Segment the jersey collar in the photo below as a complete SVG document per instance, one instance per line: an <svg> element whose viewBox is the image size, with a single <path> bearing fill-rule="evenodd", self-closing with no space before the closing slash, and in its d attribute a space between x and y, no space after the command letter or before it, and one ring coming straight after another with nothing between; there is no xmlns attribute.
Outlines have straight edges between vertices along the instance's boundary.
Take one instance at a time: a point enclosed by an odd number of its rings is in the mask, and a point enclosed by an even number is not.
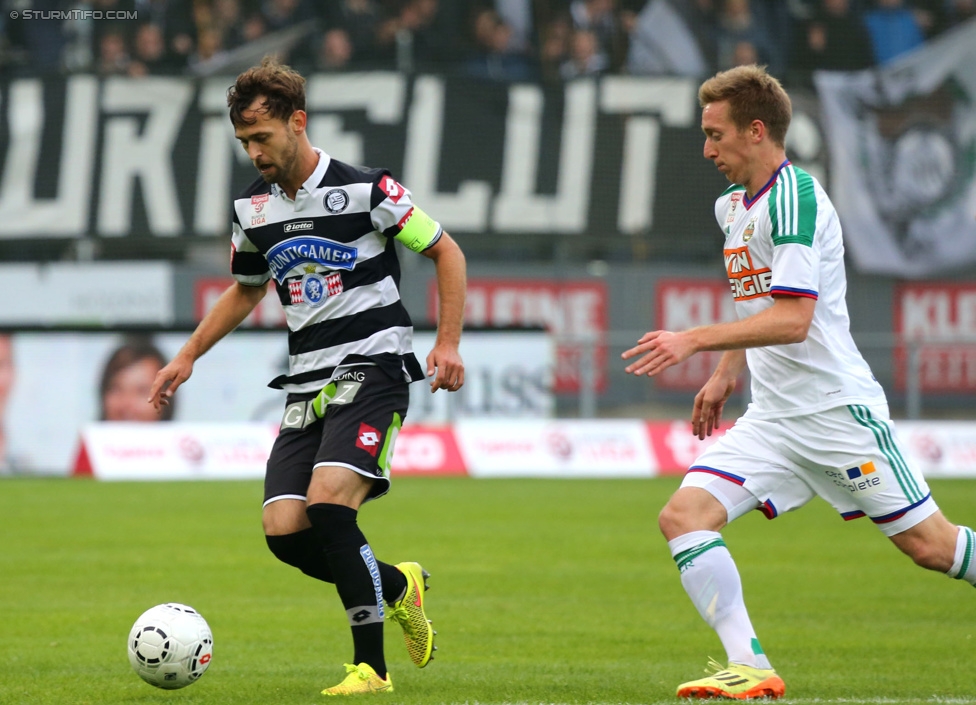
<svg viewBox="0 0 976 705"><path fill-rule="evenodd" d="M779 165L771 177L767 182L754 197L749 198L747 194L743 194L743 204L747 210L772 187L782 169L790 164L790 160L786 159L783 163Z"/></svg>
<svg viewBox="0 0 976 705"><path fill-rule="evenodd" d="M318 156L318 162L312 173L302 185L296 195L295 202L296 206L306 198L310 196L320 185L331 162L331 157L319 148L312 147ZM271 191L274 196L280 197L286 200L290 200L283 190L276 184L272 184Z"/></svg>

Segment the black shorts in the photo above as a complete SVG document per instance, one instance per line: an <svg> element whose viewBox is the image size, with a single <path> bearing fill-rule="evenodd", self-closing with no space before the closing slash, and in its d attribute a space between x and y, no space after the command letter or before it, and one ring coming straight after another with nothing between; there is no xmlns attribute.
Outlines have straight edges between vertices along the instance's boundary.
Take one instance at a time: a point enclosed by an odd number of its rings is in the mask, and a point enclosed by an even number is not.
<svg viewBox="0 0 976 705"><path fill-rule="evenodd" d="M279 433L269 457L265 479L264 504L284 498L305 500L314 467L322 465L346 467L359 474L375 479L366 501L384 495L390 488L389 474L395 440L408 408L409 396L408 383L391 378L377 366L354 367L337 375L322 417L313 409L317 393L289 394Z"/></svg>

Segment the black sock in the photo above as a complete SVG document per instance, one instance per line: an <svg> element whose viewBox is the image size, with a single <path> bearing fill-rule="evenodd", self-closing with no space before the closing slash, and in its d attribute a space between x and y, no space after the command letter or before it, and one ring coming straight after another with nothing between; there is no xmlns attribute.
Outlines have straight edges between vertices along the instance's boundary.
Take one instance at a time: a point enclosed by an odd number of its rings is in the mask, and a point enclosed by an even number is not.
<svg viewBox="0 0 976 705"><path fill-rule="evenodd" d="M383 646L383 621L385 614L382 593L382 580L379 567L365 538L356 521L357 510L340 505L320 503L307 507L307 514L315 534L323 547L338 593L349 618L354 644L354 664L367 663L382 677L386 678L386 667Z"/></svg>
<svg viewBox="0 0 976 705"><path fill-rule="evenodd" d="M269 548L278 559L287 564L296 567L305 574L324 582L333 583L332 572L320 543L311 528L290 534L275 536L266 536L266 541Z"/></svg>
<svg viewBox="0 0 976 705"><path fill-rule="evenodd" d="M309 528L290 534L275 536L266 536L267 545L274 555L283 562L297 568L309 576L328 583L334 583L331 570L322 547L313 530ZM391 604L399 599L405 592L407 585L406 577L392 565L377 561L383 586L384 599Z"/></svg>

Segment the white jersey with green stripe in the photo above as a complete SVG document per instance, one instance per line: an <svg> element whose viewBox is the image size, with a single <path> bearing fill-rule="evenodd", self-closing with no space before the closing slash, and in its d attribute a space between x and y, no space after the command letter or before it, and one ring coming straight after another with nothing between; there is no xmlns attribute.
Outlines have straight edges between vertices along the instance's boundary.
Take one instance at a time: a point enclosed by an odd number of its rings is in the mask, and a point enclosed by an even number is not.
<svg viewBox="0 0 976 705"><path fill-rule="evenodd" d="M716 200L715 215L725 234L724 257L738 319L749 317L773 305L773 296L800 296L816 299L815 313L805 342L746 349L751 381L750 413L758 418L772 418L804 414L844 405L885 403L885 394L851 338L846 300L846 280L842 234L837 214L824 189L811 175L785 161L755 197L749 199L743 186L733 185Z"/></svg>

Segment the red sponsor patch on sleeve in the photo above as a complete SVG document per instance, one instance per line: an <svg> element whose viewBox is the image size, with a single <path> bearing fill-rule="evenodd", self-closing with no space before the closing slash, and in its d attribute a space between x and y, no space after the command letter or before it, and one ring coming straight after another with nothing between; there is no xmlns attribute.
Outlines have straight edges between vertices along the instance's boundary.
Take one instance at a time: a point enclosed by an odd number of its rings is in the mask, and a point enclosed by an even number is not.
<svg viewBox="0 0 976 705"><path fill-rule="evenodd" d="M401 185L389 175L384 175L377 186L384 192L389 199L395 203L398 203L405 193L405 188Z"/></svg>

